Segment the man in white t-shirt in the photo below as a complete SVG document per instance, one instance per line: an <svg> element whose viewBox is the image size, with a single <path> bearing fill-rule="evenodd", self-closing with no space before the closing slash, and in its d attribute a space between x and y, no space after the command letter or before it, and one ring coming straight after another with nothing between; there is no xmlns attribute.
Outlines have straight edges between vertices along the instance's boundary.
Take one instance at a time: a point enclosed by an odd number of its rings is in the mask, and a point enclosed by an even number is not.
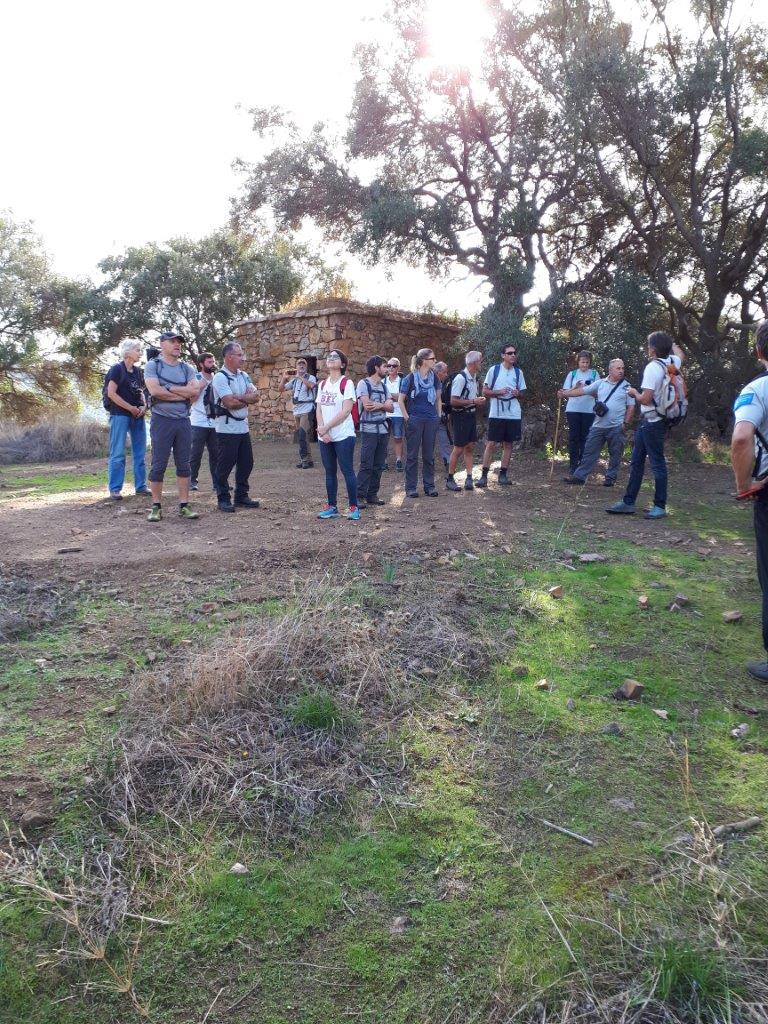
<svg viewBox="0 0 768 1024"><path fill-rule="evenodd" d="M517 363L517 350L515 344L509 343L502 346L501 361L490 368L484 380L483 394L490 402L487 437L482 466L481 477L474 484L478 487L487 487L487 479L492 457L497 444L502 444L502 457L498 481L500 485L509 485L508 471L514 442L519 441L521 437L522 413L520 399L526 390L525 378Z"/></svg>
<svg viewBox="0 0 768 1024"><path fill-rule="evenodd" d="M646 458L650 461L655 484L654 503L645 513L645 518L653 520L666 516L667 484L668 478L664 447L667 423L657 410L667 375L667 364L671 364L679 371L685 354L666 332L654 332L648 336L648 353L650 361L645 368L640 389L629 387L626 394L637 401L640 408L641 422L635 433L627 490L623 499L607 509L607 513L626 515L635 513L635 503L640 490L644 474Z"/></svg>
<svg viewBox="0 0 768 1024"><path fill-rule="evenodd" d="M190 462L191 470L190 491L198 491L198 475L204 451L207 447L210 473L214 490L216 486L215 472L218 453L217 437L215 427L215 421L209 414L212 401L212 383L213 375L216 371L215 358L211 352L205 352L196 359L197 372L194 379L205 383L205 387L191 404L190 417L192 437Z"/></svg>
<svg viewBox="0 0 768 1024"><path fill-rule="evenodd" d="M472 473L475 444L477 440L477 410L485 404L485 397L478 394L477 374L482 363L482 353L478 351L469 351L465 357L465 370L455 374L451 386L450 419L453 447L449 462L446 487L449 491L459 492L461 488L454 478L459 458L463 456L466 470L464 490L474 490Z"/></svg>
<svg viewBox="0 0 768 1024"><path fill-rule="evenodd" d="M763 373L743 388L734 405L735 423L731 446L731 460L735 478L737 495L740 500L754 499L754 527L756 542L757 572L762 594L762 630L764 647L768 653L768 486L768 383L768 320L764 320L758 325L756 337L756 354L764 369ZM768 683L768 660L747 662L747 672L761 682Z"/></svg>
<svg viewBox="0 0 768 1024"><path fill-rule="evenodd" d="M296 467L301 469L312 468L313 464L309 448L311 437L316 395L317 380L315 376L309 373L307 360L300 356L296 361L295 371L285 370L281 380L281 390L291 393L293 414L295 418L300 460Z"/></svg>
<svg viewBox="0 0 768 1024"><path fill-rule="evenodd" d="M249 479L253 466L253 455L248 422L249 407L257 401L257 391L249 377L242 369L245 359L242 347L237 342L230 342L223 347L223 367L214 375L212 384L215 398L217 414L215 424L217 434L218 450L216 481L219 511L231 513L237 508L259 508L259 502L249 498ZM234 504L232 503L229 476L234 467L235 472Z"/></svg>

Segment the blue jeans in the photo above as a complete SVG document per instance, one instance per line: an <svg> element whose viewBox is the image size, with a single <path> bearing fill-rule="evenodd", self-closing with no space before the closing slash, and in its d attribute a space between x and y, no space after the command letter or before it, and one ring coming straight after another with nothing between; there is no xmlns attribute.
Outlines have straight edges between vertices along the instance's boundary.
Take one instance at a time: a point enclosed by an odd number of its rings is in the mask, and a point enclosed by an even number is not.
<svg viewBox="0 0 768 1024"><path fill-rule="evenodd" d="M110 492L121 491L125 480L126 462L126 442L129 432L131 440L134 486L137 491L145 488L147 476L145 463L146 443L146 427L144 418L137 419L129 415L114 414L110 416L109 425L108 485Z"/></svg>
<svg viewBox="0 0 768 1024"><path fill-rule="evenodd" d="M337 494L338 490L337 469L340 468L345 480L349 505L357 506L357 489L356 478L353 466L355 441L355 437L348 437L341 441L319 442L319 447L326 478L327 502L331 506L337 507Z"/></svg>
<svg viewBox="0 0 768 1024"><path fill-rule="evenodd" d="M634 505L640 490L645 469L646 455L650 462L655 484L654 505L660 508L666 508L668 475L664 451L664 444L666 432L666 423L662 420L650 423L644 418L635 434L630 464L630 474L624 501L628 505Z"/></svg>

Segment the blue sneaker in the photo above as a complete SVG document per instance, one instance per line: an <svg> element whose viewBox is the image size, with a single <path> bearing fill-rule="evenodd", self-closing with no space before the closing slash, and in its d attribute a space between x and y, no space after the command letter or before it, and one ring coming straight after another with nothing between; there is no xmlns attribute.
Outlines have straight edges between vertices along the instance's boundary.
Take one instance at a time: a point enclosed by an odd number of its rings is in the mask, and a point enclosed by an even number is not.
<svg viewBox="0 0 768 1024"><path fill-rule="evenodd" d="M361 519L359 507L355 506L350 506L348 512L346 516L347 519L356 521Z"/></svg>
<svg viewBox="0 0 768 1024"><path fill-rule="evenodd" d="M636 510L635 506L627 504L622 500L605 509L608 514L627 515L635 514Z"/></svg>
<svg viewBox="0 0 768 1024"><path fill-rule="evenodd" d="M645 511L644 516L645 519L653 520L662 518L667 515L666 509L655 505Z"/></svg>
<svg viewBox="0 0 768 1024"><path fill-rule="evenodd" d="M339 514L336 506L326 505L326 507L318 514L317 518L322 520L338 517Z"/></svg>

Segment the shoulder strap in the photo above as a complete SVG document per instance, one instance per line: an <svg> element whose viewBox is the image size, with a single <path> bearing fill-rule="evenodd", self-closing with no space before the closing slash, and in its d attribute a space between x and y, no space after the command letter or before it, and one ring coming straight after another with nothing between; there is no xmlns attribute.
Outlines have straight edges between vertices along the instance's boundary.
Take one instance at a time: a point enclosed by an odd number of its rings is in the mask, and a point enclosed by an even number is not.
<svg viewBox="0 0 768 1024"><path fill-rule="evenodd" d="M516 388L518 391L519 389L520 375L520 370L518 366L515 366Z"/></svg>
<svg viewBox="0 0 768 1024"><path fill-rule="evenodd" d="M497 362L492 368L492 376L491 381L490 390L494 390L501 368L501 364Z"/></svg>
<svg viewBox="0 0 768 1024"><path fill-rule="evenodd" d="M626 384L625 380L621 380L616 383L607 396L605 400L605 405L609 402L611 398L616 391L622 384Z"/></svg>
<svg viewBox="0 0 768 1024"><path fill-rule="evenodd" d="M571 373L571 380L569 385L569 389L573 388L577 371L577 369L573 369Z"/></svg>

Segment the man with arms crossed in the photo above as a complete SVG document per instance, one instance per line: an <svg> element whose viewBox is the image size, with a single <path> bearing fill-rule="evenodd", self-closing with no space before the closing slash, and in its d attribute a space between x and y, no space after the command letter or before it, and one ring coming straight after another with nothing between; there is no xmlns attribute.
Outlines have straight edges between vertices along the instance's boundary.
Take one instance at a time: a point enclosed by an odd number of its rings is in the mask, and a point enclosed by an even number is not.
<svg viewBox="0 0 768 1024"><path fill-rule="evenodd" d="M259 508L259 502L249 498L249 479L253 466L253 455L248 422L249 406L257 402L257 392L249 377L242 369L245 359L242 347L236 342L228 342L223 349L223 366L213 377L213 385L217 415L215 420L218 445L216 480L219 511L233 513L236 507ZM229 475L235 467L235 482L234 505L231 500Z"/></svg>

